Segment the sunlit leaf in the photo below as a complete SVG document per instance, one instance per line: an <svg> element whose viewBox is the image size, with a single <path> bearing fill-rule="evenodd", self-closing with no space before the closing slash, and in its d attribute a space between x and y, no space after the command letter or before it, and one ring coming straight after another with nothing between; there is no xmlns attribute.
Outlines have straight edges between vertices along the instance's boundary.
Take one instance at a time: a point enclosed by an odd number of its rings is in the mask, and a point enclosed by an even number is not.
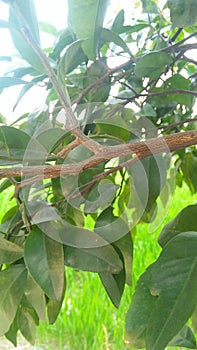
<svg viewBox="0 0 197 350"><path fill-rule="evenodd" d="M78 39L82 39L85 40L82 46L84 52L89 59L94 60L96 56L96 46L99 34L104 20L106 9L108 4L108 0L98 1L100 0L89 0L85 2L81 2L80 0L68 0L69 13L69 17L70 25L72 29L76 35Z"/></svg>

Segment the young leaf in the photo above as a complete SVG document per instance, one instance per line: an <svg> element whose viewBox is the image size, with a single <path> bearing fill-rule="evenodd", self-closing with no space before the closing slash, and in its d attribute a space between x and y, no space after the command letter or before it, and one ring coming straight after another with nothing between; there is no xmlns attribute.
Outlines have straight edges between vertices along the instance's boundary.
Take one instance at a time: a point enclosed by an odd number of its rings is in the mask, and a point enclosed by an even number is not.
<svg viewBox="0 0 197 350"><path fill-rule="evenodd" d="M134 72L138 78L149 77L147 78L153 79L157 79L164 71L166 66L168 66L172 63L172 59L170 55L168 53L162 52L161 53L157 52L152 52L144 56L137 62L135 67Z"/></svg>
<svg viewBox="0 0 197 350"><path fill-rule="evenodd" d="M20 303L24 290L24 286L27 274L27 272L24 266L20 264L16 265L13 265L6 269L0 272L0 289L1 293L0 306L0 336L1 336L8 331L15 317L18 306Z"/></svg>
<svg viewBox="0 0 197 350"><path fill-rule="evenodd" d="M31 275L36 282L49 297L54 300L60 300L62 296L64 284L64 265L63 248L61 244L53 240L47 236L37 227L33 227L33 228L25 243L24 252L25 263Z"/></svg>
<svg viewBox="0 0 197 350"><path fill-rule="evenodd" d="M8 264L13 262L23 257L23 249L19 246L5 239L0 237L0 264Z"/></svg>
<svg viewBox="0 0 197 350"><path fill-rule="evenodd" d="M103 23L108 3L108 0L102 0L104 1L96 0L89 0L82 2L79 0L68 0L69 14L70 25L73 31L76 35L77 39L81 39L85 40L82 46L84 52L89 59L94 60L96 57L96 48L98 40L99 33Z"/></svg>

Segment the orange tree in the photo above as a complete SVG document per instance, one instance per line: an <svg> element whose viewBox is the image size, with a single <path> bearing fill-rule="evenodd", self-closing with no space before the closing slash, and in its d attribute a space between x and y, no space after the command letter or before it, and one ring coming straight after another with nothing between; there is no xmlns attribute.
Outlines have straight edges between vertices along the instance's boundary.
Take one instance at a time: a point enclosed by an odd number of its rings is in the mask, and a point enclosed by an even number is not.
<svg viewBox="0 0 197 350"><path fill-rule="evenodd" d="M19 84L23 86L15 105L19 103L24 94L37 84L46 94L46 108L35 111L29 111L11 126L1 125L0 130L0 192L6 191L9 187L14 189L15 205L4 215L0 228L1 233L0 240L0 335L4 335L15 345L19 329L30 343L34 343L36 325L48 315L49 322L54 323L60 310L66 289L66 277L65 266L97 273L113 304L118 308L124 289L125 283L132 284L132 242L136 225L140 222L152 224L160 222L167 209L168 201L176 185L181 187L183 180L194 194L197 189L197 154L196 149L197 139L196 120L194 110L196 91L196 61L191 54L197 47L196 30L197 13L196 0L167 0L163 9L159 8L156 0L141 0L142 12L138 19L130 19L125 25L125 15L123 9L108 23L103 22L109 1L92 1L68 0L68 27L58 32L49 23L39 28L54 34L54 45L46 50L41 50L39 29L33 0L3 0L9 7L9 22L0 21L1 28L8 28L14 44L20 55L21 65L0 78L0 90ZM176 218L165 226L159 237L159 243L162 249L161 254L139 279L126 320L126 345L138 349L144 347L148 350L163 350L168 344L196 348L193 332L196 326L197 280L197 204L183 209Z"/></svg>

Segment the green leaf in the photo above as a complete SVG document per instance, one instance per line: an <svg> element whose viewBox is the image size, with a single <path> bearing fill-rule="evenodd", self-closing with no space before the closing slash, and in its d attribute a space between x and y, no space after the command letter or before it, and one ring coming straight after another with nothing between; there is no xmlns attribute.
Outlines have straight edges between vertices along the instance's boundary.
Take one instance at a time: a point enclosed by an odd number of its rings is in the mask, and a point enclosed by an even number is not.
<svg viewBox="0 0 197 350"><path fill-rule="evenodd" d="M125 42L117 33L112 30L104 28L103 27L101 34L101 39L108 42L112 42L119 47L120 47L131 56L132 56L131 52L129 48Z"/></svg>
<svg viewBox="0 0 197 350"><path fill-rule="evenodd" d="M39 134L36 139L42 145L46 151L50 153L51 152L57 147L60 142L63 142L68 134L68 132L67 131L60 128L48 128L48 129L40 133Z"/></svg>
<svg viewBox="0 0 197 350"><path fill-rule="evenodd" d="M30 63L34 68L40 72L46 72L40 59L31 46L26 40L23 35L22 28L25 28L26 31L28 31L28 35L34 40L40 48L40 43L38 23L37 21L35 9L34 2L33 0L15 0L10 7L9 19L10 29L11 35L15 46L21 55L23 59Z"/></svg>
<svg viewBox="0 0 197 350"><path fill-rule="evenodd" d="M124 291L125 281L125 271L124 266L123 268L119 273L113 274L106 272L101 272L100 271L99 276L106 291L108 295L115 307L119 307L122 295ZM122 260L123 262L123 258L121 253L117 248L117 252L118 252L120 257Z"/></svg>
<svg viewBox="0 0 197 350"><path fill-rule="evenodd" d="M189 79L187 79L180 74L176 73L178 74L174 74L173 76L166 80L165 85L165 91L169 91L178 89L179 90L190 90L190 83ZM168 101L172 101L173 102L175 101L181 104L181 105L185 105L188 107L192 107L192 105L193 97L189 95L178 93L176 94L172 94L168 96Z"/></svg>
<svg viewBox="0 0 197 350"><path fill-rule="evenodd" d="M185 27L192 26L197 20L197 13L196 0L184 1L186 0L167 0L167 4L170 9L170 13L171 19L172 22L174 27Z"/></svg>
<svg viewBox="0 0 197 350"><path fill-rule="evenodd" d="M104 20L105 14L108 4L108 0L87 0L86 2L82 2L79 0L68 0L69 13L68 17L70 21L70 25L77 37L77 39L81 39L85 40L82 45L83 50L86 55L90 60L94 60L96 57L96 50L99 34Z"/></svg>
<svg viewBox="0 0 197 350"><path fill-rule="evenodd" d="M22 334L29 343L33 345L35 344L36 328L36 324L34 318L28 308L22 307L19 314L18 321L19 328Z"/></svg>
<svg viewBox="0 0 197 350"><path fill-rule="evenodd" d="M192 194L196 193L197 191L197 157L196 157L191 153L186 153L183 159L181 164L181 168L183 175L183 177L185 181L189 187Z"/></svg>
<svg viewBox="0 0 197 350"><path fill-rule="evenodd" d="M163 228L160 235L158 239L158 241L161 247L163 247L167 244L169 240L173 239L176 236L183 232L192 231L196 231L197 233L197 223L196 219L197 215L197 204L188 206L182 210L181 210L179 214Z"/></svg>
<svg viewBox="0 0 197 350"><path fill-rule="evenodd" d="M21 130L13 127L7 126L0 126L0 165L21 163L26 161L30 162L34 161L34 165L36 161L36 163L40 164L40 162L46 159L47 153L39 143L33 138Z"/></svg>
<svg viewBox="0 0 197 350"><path fill-rule="evenodd" d="M19 265L13 265L6 269L0 272L0 289L1 293L0 306L0 334L1 336L8 331L15 317L18 306L19 305L23 294L25 281L26 280L27 272L23 265L17 264Z"/></svg>
<svg viewBox="0 0 197 350"><path fill-rule="evenodd" d="M103 247L84 249L79 249L67 246L64 246L64 260L66 265L78 270L90 271L95 272L102 272L119 273L122 268L122 263L118 255L112 246L108 245Z"/></svg>
<svg viewBox="0 0 197 350"><path fill-rule="evenodd" d="M0 264L8 264L13 262L23 257L23 249L19 246L5 239L0 237Z"/></svg>
<svg viewBox="0 0 197 350"><path fill-rule="evenodd" d="M126 331L125 342L131 346L139 349L145 347L145 343L146 331L151 312L153 310L156 299L156 297L151 294L149 285L150 286L152 278L152 264L140 278L137 283L137 287L136 288L135 293L132 298L132 302L126 317Z"/></svg>
<svg viewBox="0 0 197 350"><path fill-rule="evenodd" d="M170 55L168 53L162 52L161 53L157 52L152 52L144 56L137 62L135 67L134 72L138 78L149 77L147 78L153 79L157 79L164 71L166 66L168 66L172 63L172 59Z"/></svg>
<svg viewBox="0 0 197 350"><path fill-rule="evenodd" d="M60 301L55 301L51 299L48 300L47 308L47 312L49 323L49 324L53 324L56 320L61 310L63 301L64 301L66 286L66 278L65 276L64 283L64 287L61 299Z"/></svg>
<svg viewBox="0 0 197 350"><path fill-rule="evenodd" d="M91 231L75 226L67 221L62 219L54 208L47 206L47 207L42 204L41 208L38 204L37 208L34 207L34 215L32 215L32 219L35 225L39 225L40 229L47 234L48 237L50 237L54 240L63 244L66 245L78 248L93 248L100 247L108 245L108 242L101 237L97 234Z"/></svg>
<svg viewBox="0 0 197 350"><path fill-rule="evenodd" d="M46 306L45 295L43 291L40 287L33 279L29 274L25 285L24 294L26 297L28 301L36 312L40 320L41 319L44 323L46 320L46 315L45 308Z"/></svg>
<svg viewBox="0 0 197 350"><path fill-rule="evenodd" d="M180 234L168 242L152 269L152 273L151 294L157 296L157 300L155 304L148 323L146 343L147 350L163 350L172 339L181 329L193 313L197 302L197 232L187 232Z"/></svg>
<svg viewBox="0 0 197 350"><path fill-rule="evenodd" d="M132 177L132 193L133 191L132 200L132 205L135 209L136 216L140 217L145 222L149 222L153 221L156 213L157 207L156 201L165 183L166 179L166 166L165 161L161 155L156 155L145 158L141 161L134 164L128 169L129 173Z"/></svg>
<svg viewBox="0 0 197 350"><path fill-rule="evenodd" d="M39 30L55 36L57 34L57 30L55 26L50 23L44 22L39 22Z"/></svg>
<svg viewBox="0 0 197 350"><path fill-rule="evenodd" d="M101 58L93 63L87 70L87 75L84 79L84 88L88 88L91 84L97 83L97 80L102 77L107 73L108 69L105 58ZM86 94L86 98L91 102L105 102L109 96L110 90L111 89L109 76L107 75L101 82L97 84Z"/></svg>
<svg viewBox="0 0 197 350"><path fill-rule="evenodd" d="M8 77L0 77L0 91L2 92L3 89L9 87L16 85L28 84L28 82L24 80L18 78Z"/></svg>
<svg viewBox="0 0 197 350"><path fill-rule="evenodd" d="M116 192L119 187L119 186L114 184L112 181L106 179L99 181L98 185L94 186L93 188L88 195L85 202L85 206L84 211L86 214L91 213L98 212L96 211L100 208L102 210L103 210L110 206L115 196Z"/></svg>
<svg viewBox="0 0 197 350"><path fill-rule="evenodd" d="M150 266L140 279L137 286L130 309L127 316L127 336L126 340L129 344L138 348L144 347L148 350L164 350L167 345L181 330L189 318L193 314L197 301L196 297L197 293L197 259L196 255L197 247L197 232L186 232L177 236L166 245L156 262Z"/></svg>
<svg viewBox="0 0 197 350"><path fill-rule="evenodd" d="M190 327L186 325L185 325L181 331L180 331L178 335L176 335L168 345L169 346L175 346L184 347L192 349L196 349L197 344L196 343L195 337Z"/></svg>
<svg viewBox="0 0 197 350"><path fill-rule="evenodd" d="M97 119L96 118L95 123L97 126L97 130L98 134L107 137L113 137L118 140L126 142L128 142L130 138L131 134L131 133L128 126L122 117L115 115L107 119L103 120L101 119Z"/></svg>
<svg viewBox="0 0 197 350"><path fill-rule="evenodd" d="M61 244L53 240L40 231L40 228L34 227L26 240L24 249L24 253L25 263L31 275L36 282L49 297L54 300L60 300L63 292L64 282L64 263L63 248Z"/></svg>
<svg viewBox="0 0 197 350"><path fill-rule="evenodd" d="M16 348L17 344L17 333L19 328L18 323L18 310L16 314L16 315L9 329L5 334L5 336Z"/></svg>
<svg viewBox="0 0 197 350"><path fill-rule="evenodd" d="M143 12L147 13L151 13L158 14L159 12L158 8L154 0L141 0L143 7Z"/></svg>
<svg viewBox="0 0 197 350"><path fill-rule="evenodd" d="M115 216L113 213L113 207L110 206L101 213L97 219L96 223L95 224L94 231L99 235L109 242L114 242L120 239L124 236L130 231L128 226L124 220L120 217Z"/></svg>
<svg viewBox="0 0 197 350"><path fill-rule="evenodd" d="M192 315L191 320L192 318L192 327L196 334L197 332L197 305L196 307L193 314Z"/></svg>
<svg viewBox="0 0 197 350"><path fill-rule="evenodd" d="M113 246L117 247L121 252L124 260L125 271L126 277L126 283L131 286L132 284L132 264L133 248L133 244L131 234L131 232L128 232L126 235L119 240L113 243Z"/></svg>
<svg viewBox="0 0 197 350"><path fill-rule="evenodd" d="M73 71L77 66L86 60L86 56L85 56L81 47L83 42L83 40L78 40L74 42L67 47L65 52L60 61L58 69L59 69L59 72L58 73L62 80L64 79L66 75Z"/></svg>
<svg viewBox="0 0 197 350"><path fill-rule="evenodd" d="M50 57L55 58L53 59L57 59L59 58L62 51L65 48L69 45L74 41L77 39L75 37L69 28L67 28L65 29L60 31L56 34L54 46L52 53L51 52Z"/></svg>
<svg viewBox="0 0 197 350"><path fill-rule="evenodd" d="M120 27L121 28L124 24L124 11L125 10L121 9L116 16L113 22L112 27L112 31L115 32L116 32L116 28L118 31Z"/></svg>

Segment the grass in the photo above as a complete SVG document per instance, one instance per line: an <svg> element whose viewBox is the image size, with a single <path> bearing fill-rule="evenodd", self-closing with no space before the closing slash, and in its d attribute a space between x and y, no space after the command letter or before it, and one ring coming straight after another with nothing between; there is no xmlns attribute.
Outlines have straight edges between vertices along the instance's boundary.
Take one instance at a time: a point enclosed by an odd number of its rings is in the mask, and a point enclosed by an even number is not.
<svg viewBox="0 0 197 350"><path fill-rule="evenodd" d="M40 323L37 333L37 350L41 347L48 350L114 350L124 350L124 339L125 317L131 301L131 296L138 278L145 270L157 257L160 251L160 248L157 242L157 238L163 226L168 222L184 207L195 202L196 196L192 197L187 187L186 186L176 190L169 213L168 212L160 227L152 233L148 233L148 224L142 224L138 225L134 246L133 273L133 288L126 286L119 310L116 309L109 300L101 283L97 274L82 272L77 272L67 268L67 291L62 309L56 323L52 325ZM1 199L1 218L7 209L6 204L9 198L4 195ZM173 350L173 348L168 349Z"/></svg>

